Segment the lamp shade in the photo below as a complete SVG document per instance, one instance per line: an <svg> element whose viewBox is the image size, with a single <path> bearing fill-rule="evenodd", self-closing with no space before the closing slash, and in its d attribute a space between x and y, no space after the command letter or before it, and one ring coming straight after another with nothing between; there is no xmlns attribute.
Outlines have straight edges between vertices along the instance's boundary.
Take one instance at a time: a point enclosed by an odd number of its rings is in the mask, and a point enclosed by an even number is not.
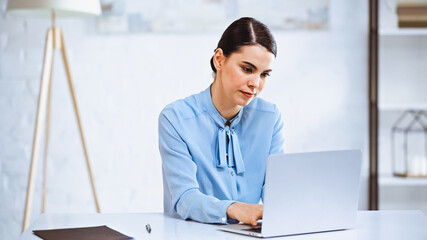
<svg viewBox="0 0 427 240"><path fill-rule="evenodd" d="M99 0L9 0L7 7L7 12L11 14L19 16L32 17L51 17L54 10L56 17L79 17L99 15L101 13L101 9Z"/></svg>

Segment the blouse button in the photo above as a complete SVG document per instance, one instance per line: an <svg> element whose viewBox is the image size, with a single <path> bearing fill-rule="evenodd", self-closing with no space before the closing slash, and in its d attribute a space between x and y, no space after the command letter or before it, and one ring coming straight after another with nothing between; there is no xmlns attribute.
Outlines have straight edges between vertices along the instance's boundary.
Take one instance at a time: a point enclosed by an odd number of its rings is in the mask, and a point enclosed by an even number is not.
<svg viewBox="0 0 427 240"><path fill-rule="evenodd" d="M233 170L231 173L231 174L233 177L235 173L234 172Z"/></svg>

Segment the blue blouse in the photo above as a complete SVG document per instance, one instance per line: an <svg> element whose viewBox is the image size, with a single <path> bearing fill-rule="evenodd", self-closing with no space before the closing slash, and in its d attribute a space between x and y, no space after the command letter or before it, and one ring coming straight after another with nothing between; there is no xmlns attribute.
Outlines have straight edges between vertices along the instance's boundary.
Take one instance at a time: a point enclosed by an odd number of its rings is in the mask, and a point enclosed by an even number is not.
<svg viewBox="0 0 427 240"><path fill-rule="evenodd" d="M209 87L205 91L174 102L166 106L160 114L159 119L159 147L162 159L162 163L164 194L164 212L168 214L177 214L184 219L192 219L200 222L213 223L227 223L227 216L226 211L229 205L236 201L247 203L256 204L263 198L263 190L267 158L269 154L283 153L283 124L280 113L276 105L259 98L255 98L246 106L228 123L219 113L213 104Z"/></svg>

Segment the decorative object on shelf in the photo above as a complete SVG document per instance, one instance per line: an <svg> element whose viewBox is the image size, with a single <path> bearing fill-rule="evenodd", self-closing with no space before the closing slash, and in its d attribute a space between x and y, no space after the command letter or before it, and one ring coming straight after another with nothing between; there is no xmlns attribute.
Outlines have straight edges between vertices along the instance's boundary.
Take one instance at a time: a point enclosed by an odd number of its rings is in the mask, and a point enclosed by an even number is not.
<svg viewBox="0 0 427 240"><path fill-rule="evenodd" d="M415 2L401 2L397 4L397 6L398 24L399 28L427 28L427 1L425 2L417 2L413 1Z"/></svg>
<svg viewBox="0 0 427 240"><path fill-rule="evenodd" d="M427 110L405 110L399 117L392 127L391 134L391 143L392 157L393 175L401 177L427 177Z"/></svg>
<svg viewBox="0 0 427 240"><path fill-rule="evenodd" d="M45 209L47 182L47 158L50 127L51 99L52 78L54 51L59 50L62 56L63 61L76 117L90 179L92 189L97 212L101 212L97 197L92 173L84 136L79 113L73 84L70 71L62 29L54 25L56 17L72 17L95 16L100 14L101 10L99 0L8 0L7 11L9 14L26 17L52 17L52 26L47 31L40 89L38 103L35 127L30 168L28 182L22 232L29 226L32 209L32 204L36 174L41 144L42 130L45 126L44 163L43 190L42 211L44 213Z"/></svg>

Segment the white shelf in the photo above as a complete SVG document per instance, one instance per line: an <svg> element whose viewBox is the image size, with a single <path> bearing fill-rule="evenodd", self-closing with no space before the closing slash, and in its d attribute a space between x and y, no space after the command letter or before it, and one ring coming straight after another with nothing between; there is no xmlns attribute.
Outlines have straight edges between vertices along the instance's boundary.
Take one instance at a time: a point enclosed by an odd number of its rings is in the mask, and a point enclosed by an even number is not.
<svg viewBox="0 0 427 240"><path fill-rule="evenodd" d="M410 109L415 110L427 110L427 103L417 102L419 103L410 103L392 104L379 104L378 108L379 108L380 111L402 111Z"/></svg>
<svg viewBox="0 0 427 240"><path fill-rule="evenodd" d="M390 28L388 29L380 29L379 31L379 35L382 36L427 36L427 28Z"/></svg>
<svg viewBox="0 0 427 240"><path fill-rule="evenodd" d="M380 186L423 186L427 187L427 178L409 178L397 177L389 175L383 175L385 176L380 176L378 180Z"/></svg>

